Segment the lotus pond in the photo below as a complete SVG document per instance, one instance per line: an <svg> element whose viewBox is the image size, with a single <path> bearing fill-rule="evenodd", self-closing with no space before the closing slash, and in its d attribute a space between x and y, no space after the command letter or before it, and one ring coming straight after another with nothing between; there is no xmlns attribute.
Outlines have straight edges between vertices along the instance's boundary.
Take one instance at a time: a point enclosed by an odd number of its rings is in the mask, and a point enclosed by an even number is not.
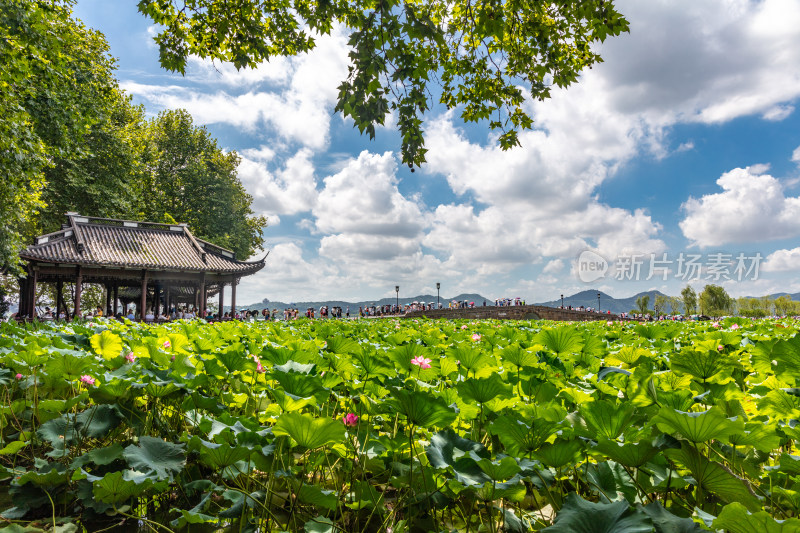
<svg viewBox="0 0 800 533"><path fill-rule="evenodd" d="M181 531L404 532L478 531L613 532L800 532L800 340L795 322L730 320L719 323L662 324L424 321L412 320L178 323L157 326L108 321L68 324L0 325L0 504L4 504L0 531Z"/></svg>

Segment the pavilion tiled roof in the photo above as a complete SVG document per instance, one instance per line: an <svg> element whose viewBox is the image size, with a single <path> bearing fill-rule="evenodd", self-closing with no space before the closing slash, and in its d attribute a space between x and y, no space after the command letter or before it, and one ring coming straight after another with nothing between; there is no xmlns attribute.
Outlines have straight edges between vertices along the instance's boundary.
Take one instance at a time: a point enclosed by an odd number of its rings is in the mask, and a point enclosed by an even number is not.
<svg viewBox="0 0 800 533"><path fill-rule="evenodd" d="M104 267L118 267L185 271L251 274L263 268L265 258L254 262L237 261L233 252L196 238L185 224L165 224L87 217L72 213L67 213L68 221L60 231L37 237L34 244L22 251L21 258L41 262Z"/></svg>

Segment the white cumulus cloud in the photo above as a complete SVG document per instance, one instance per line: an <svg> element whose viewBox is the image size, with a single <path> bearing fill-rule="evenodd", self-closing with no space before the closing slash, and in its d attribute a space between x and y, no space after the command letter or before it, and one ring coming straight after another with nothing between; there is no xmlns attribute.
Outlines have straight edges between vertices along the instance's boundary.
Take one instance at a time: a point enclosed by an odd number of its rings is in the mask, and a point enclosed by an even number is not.
<svg viewBox="0 0 800 533"><path fill-rule="evenodd" d="M800 197L786 197L783 185L778 179L766 173L767 167L760 165L734 169L724 174L716 181L723 191L703 196L699 199L691 198L682 205L686 215L679 225L683 233L693 244L701 247L718 246L731 243L759 242L800 236Z"/></svg>

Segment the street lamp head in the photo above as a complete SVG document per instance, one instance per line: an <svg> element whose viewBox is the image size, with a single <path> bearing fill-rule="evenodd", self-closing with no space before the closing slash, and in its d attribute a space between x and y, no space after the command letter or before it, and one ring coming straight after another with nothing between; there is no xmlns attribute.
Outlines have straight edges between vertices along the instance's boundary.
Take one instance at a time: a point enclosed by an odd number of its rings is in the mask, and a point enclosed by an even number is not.
<svg viewBox="0 0 800 533"><path fill-rule="evenodd" d="M399 292L399 286L395 286L395 288L396 292L400 293Z"/></svg>
<svg viewBox="0 0 800 533"><path fill-rule="evenodd" d="M437 290L440 289L440 282L437 282L436 285Z"/></svg>

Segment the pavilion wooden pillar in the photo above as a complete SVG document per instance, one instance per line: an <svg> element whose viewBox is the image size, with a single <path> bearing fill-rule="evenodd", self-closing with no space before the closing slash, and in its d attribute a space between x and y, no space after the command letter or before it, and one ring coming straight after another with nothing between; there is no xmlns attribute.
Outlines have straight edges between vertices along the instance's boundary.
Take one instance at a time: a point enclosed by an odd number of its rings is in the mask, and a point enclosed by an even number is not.
<svg viewBox="0 0 800 533"><path fill-rule="evenodd" d="M221 321L224 315L223 308L224 310L224 286L225 286L224 282L220 282L219 301L219 308L218 317Z"/></svg>
<svg viewBox="0 0 800 533"><path fill-rule="evenodd" d="M158 282L154 282L154 293L152 305L153 309L154 318L157 320L159 316L160 298L160 286Z"/></svg>
<svg viewBox="0 0 800 533"><path fill-rule="evenodd" d="M111 308L111 288L109 284L105 284L105 294L106 298L105 313L107 317L113 315Z"/></svg>
<svg viewBox="0 0 800 533"><path fill-rule="evenodd" d="M27 280L22 278L18 278L19 288L19 307L17 316L20 317L26 316L27 312Z"/></svg>
<svg viewBox="0 0 800 533"><path fill-rule="evenodd" d="M30 310L28 315L32 318L36 318L36 296L38 277L38 268L32 267L30 276L31 280L29 289L30 293L30 299L29 304Z"/></svg>
<svg viewBox="0 0 800 533"><path fill-rule="evenodd" d="M82 283L82 270L81 266L77 266L77 270L75 284L75 297L74 314L72 318L77 319L81 318L81 305Z"/></svg>
<svg viewBox="0 0 800 533"><path fill-rule="evenodd" d="M61 309L64 303L63 298L63 281L59 279L56 283L56 312L55 317L56 319L60 318ZM66 309L65 308L64 315L66 319Z"/></svg>
<svg viewBox="0 0 800 533"><path fill-rule="evenodd" d="M147 285L148 277L147 270L143 270L142 277L141 287L142 293L141 291L140 310L140 320L144 321L146 313L147 293Z"/></svg>
<svg viewBox="0 0 800 533"><path fill-rule="evenodd" d="M232 317L235 314L236 310L236 287L238 280L237 278L233 278L233 280L231 284L231 293L232 291L231 300L231 313Z"/></svg>
<svg viewBox="0 0 800 533"><path fill-rule="evenodd" d="M119 283L115 281L113 289L113 314L116 315L118 308L119 302L118 295Z"/></svg>

